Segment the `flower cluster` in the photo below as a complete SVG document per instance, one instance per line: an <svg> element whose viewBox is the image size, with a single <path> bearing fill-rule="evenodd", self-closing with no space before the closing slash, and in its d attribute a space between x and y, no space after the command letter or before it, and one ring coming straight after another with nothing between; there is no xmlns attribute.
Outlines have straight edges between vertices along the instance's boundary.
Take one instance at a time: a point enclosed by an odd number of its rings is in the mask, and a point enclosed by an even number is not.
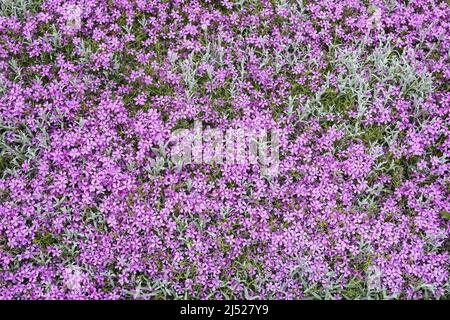
<svg viewBox="0 0 450 320"><path fill-rule="evenodd" d="M289 299L413 299L449 297L450 201L450 1L350 0L19 0L7 0L0 2L0 299ZM243 127L277 132L279 143L277 175L269 175L255 162L224 163L206 162L175 165L170 160L172 133L180 129L192 130L197 120L206 128L225 131Z"/></svg>

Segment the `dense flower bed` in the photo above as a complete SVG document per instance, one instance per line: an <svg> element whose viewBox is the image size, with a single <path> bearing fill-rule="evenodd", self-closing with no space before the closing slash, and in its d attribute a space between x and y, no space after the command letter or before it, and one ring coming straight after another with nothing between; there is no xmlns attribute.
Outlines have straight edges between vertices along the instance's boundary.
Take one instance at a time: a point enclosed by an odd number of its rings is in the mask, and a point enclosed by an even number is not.
<svg viewBox="0 0 450 320"><path fill-rule="evenodd" d="M0 299L170 299L191 298L210 299L399 298L449 298L449 224L450 1L343 0L298 1L73 0L5 0L0 6ZM279 163L276 175L264 175L258 163L187 163L180 168L169 161L171 133L180 128L192 129L196 120L204 126L224 130L245 126L275 131L279 133Z"/></svg>

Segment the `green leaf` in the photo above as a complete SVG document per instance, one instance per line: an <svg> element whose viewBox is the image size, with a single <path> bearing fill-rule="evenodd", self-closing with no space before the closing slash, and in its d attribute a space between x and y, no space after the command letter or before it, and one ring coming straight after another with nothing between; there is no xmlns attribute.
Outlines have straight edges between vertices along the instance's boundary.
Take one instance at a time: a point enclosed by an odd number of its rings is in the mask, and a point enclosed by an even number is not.
<svg viewBox="0 0 450 320"><path fill-rule="evenodd" d="M446 211L443 211L440 213L442 218L448 220L450 220L450 212Z"/></svg>

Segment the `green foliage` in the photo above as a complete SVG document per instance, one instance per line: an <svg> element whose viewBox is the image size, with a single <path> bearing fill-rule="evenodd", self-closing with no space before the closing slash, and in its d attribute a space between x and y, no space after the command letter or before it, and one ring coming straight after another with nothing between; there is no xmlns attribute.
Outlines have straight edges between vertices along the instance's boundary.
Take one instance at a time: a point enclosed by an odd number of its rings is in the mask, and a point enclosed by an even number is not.
<svg viewBox="0 0 450 320"><path fill-rule="evenodd" d="M45 248L48 246L50 246L56 244L58 241L56 237L52 234L48 232L40 232L42 233L37 233L33 241L33 242L41 247Z"/></svg>
<svg viewBox="0 0 450 320"><path fill-rule="evenodd" d="M344 288L343 292L342 294L345 299L353 300L367 296L366 295L365 284L363 280L361 278L357 277L353 277L347 284Z"/></svg>
<svg viewBox="0 0 450 320"><path fill-rule="evenodd" d="M336 113L345 116L349 110L350 111L355 104L355 99L351 93L343 92L339 92L333 88L328 88L321 96L320 102L325 108L325 112Z"/></svg>
<svg viewBox="0 0 450 320"><path fill-rule="evenodd" d="M296 96L301 95L305 95L309 96L313 93L312 92L309 86L307 85L297 83L293 83L291 91L292 95Z"/></svg>
<svg viewBox="0 0 450 320"><path fill-rule="evenodd" d="M442 218L446 220L450 220L450 212L446 211L443 211L440 213Z"/></svg>
<svg viewBox="0 0 450 320"><path fill-rule="evenodd" d="M372 125L366 128L365 128L361 138L362 138L363 142L365 142L366 146L370 146L372 144L376 142L382 142L385 132L385 126L376 125Z"/></svg>
<svg viewBox="0 0 450 320"><path fill-rule="evenodd" d="M25 18L27 13L36 13L38 10L43 0L0 0L0 16L4 16L8 17L13 16L21 19Z"/></svg>

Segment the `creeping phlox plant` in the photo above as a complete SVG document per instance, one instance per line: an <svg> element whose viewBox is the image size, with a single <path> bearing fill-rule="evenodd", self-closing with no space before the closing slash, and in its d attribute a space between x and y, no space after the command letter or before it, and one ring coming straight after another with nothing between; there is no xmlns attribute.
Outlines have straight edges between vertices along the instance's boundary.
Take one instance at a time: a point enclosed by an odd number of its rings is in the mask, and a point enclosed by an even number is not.
<svg viewBox="0 0 450 320"><path fill-rule="evenodd" d="M429 0L403 1L389 0L247 0L0 0L0 299L449 299L450 197L449 153L450 73L450 1ZM180 130L189 136L187 149L172 139ZM254 158L236 161L236 148ZM227 132L234 130L240 139L225 143ZM212 141L204 132L217 132L222 139ZM202 133L195 143L197 123L202 125ZM209 158L204 149L222 151ZM180 149L190 154L175 156Z"/></svg>

